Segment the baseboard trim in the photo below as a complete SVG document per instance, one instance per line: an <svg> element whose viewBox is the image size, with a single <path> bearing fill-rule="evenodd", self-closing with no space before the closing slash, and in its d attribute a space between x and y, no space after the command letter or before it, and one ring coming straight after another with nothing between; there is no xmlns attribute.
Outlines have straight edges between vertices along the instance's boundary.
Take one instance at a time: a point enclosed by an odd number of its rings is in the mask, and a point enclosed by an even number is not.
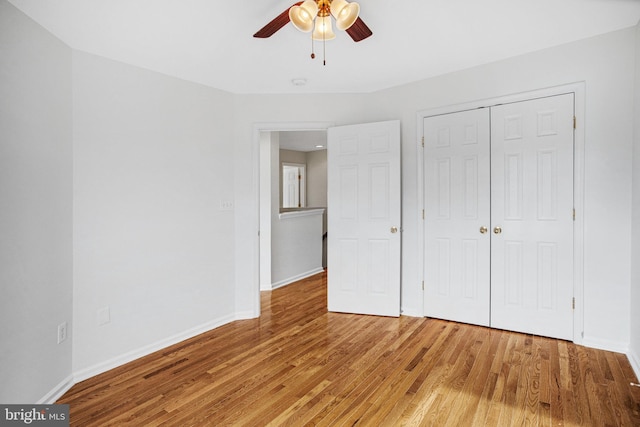
<svg viewBox="0 0 640 427"><path fill-rule="evenodd" d="M35 404L52 404L54 403L75 384L73 375L70 375L66 378L39 400Z"/></svg>
<svg viewBox="0 0 640 427"><path fill-rule="evenodd" d="M282 287L295 282L314 275L322 272L325 270L321 267L319 267L314 269L291 277L286 279L281 280L272 284L272 290Z"/></svg>
<svg viewBox="0 0 640 427"><path fill-rule="evenodd" d="M585 337L580 344L586 347L626 354L629 352L629 348L628 343L625 343L594 338Z"/></svg>
<svg viewBox="0 0 640 427"><path fill-rule="evenodd" d="M236 320L236 313L222 317L185 331L154 343L126 353L111 359L73 373L73 381L77 383L120 366L180 342L211 330Z"/></svg>
<svg viewBox="0 0 640 427"><path fill-rule="evenodd" d="M627 357L636 376L636 380L640 380L640 356L631 350L630 349L627 353Z"/></svg>
<svg viewBox="0 0 640 427"><path fill-rule="evenodd" d="M234 320L245 320L258 318L260 315L260 313L257 314L253 311L244 311L240 312L236 312Z"/></svg>

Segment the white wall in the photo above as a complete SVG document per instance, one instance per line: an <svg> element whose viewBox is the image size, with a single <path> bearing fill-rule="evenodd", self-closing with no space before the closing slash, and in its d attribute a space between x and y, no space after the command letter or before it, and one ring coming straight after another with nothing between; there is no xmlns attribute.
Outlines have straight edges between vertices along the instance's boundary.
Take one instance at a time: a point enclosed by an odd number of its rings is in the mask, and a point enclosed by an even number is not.
<svg viewBox="0 0 640 427"><path fill-rule="evenodd" d="M281 232L278 222L278 213L279 213L282 199L280 162L279 132L271 132L269 143L270 150L269 155L269 166L270 191L269 196L270 200L269 204L270 208L269 216L270 220L270 245L269 247L271 263L269 267L271 273L268 287L263 287L262 290L269 290L273 289L273 284L280 272L275 271L282 260L277 260L280 255L277 249L279 245L277 243ZM265 162L263 166L267 166Z"/></svg>
<svg viewBox="0 0 640 427"><path fill-rule="evenodd" d="M585 227L584 344L619 351L627 351L630 339L631 199L632 109L635 59L635 29L631 28L557 47L367 95L251 96L236 96L236 165L244 164L252 158L255 142L250 133L252 123L263 122L325 120L342 124L397 119L402 120L403 202L403 258L402 309L405 314L422 315L421 261L415 257L421 241L417 231L420 209L418 205L416 113L422 110L490 98L583 81L586 87L586 104L585 211L577 213L584 216ZM243 254L252 254L250 242L241 231L256 226L257 209L252 198L252 177L239 174L236 170L236 197L242 197L243 217L236 216L238 249L244 247L243 252L237 252L238 264L244 267L253 261ZM243 272L237 271L239 304L249 306L256 285L247 285L251 279L247 269Z"/></svg>
<svg viewBox="0 0 640 427"><path fill-rule="evenodd" d="M636 53L634 99L634 116L633 120L634 126L633 171L633 196L632 251L632 270L630 296L631 325L629 358L633 366L638 377L640 377L640 24L637 24L635 34L635 49Z"/></svg>
<svg viewBox="0 0 640 427"><path fill-rule="evenodd" d="M289 284L322 271L322 212L314 209L297 212L291 212L280 215L276 213L272 218L272 289Z"/></svg>
<svg viewBox="0 0 640 427"><path fill-rule="evenodd" d="M327 150L326 150L311 151L306 153L307 165L307 205L310 207L327 207Z"/></svg>
<svg viewBox="0 0 640 427"><path fill-rule="evenodd" d="M272 144L272 136L277 139L277 134L272 132L261 132L259 136L260 140L259 155L259 189L260 195L259 246L259 251L260 255L259 264L260 268L259 275L260 290L269 290L272 288L271 271L271 243L272 187L273 183L272 176L272 155L277 155L277 144Z"/></svg>
<svg viewBox="0 0 640 427"><path fill-rule="evenodd" d="M327 187L328 183L327 176L327 149L307 152L307 204L311 207L325 207L325 212L323 213L322 226L322 230L323 236L327 231ZM323 239L322 262L322 267L327 267L327 239Z"/></svg>
<svg viewBox="0 0 640 427"><path fill-rule="evenodd" d="M72 320L72 138L71 115L71 50L4 0L0 0L0 288L0 403L33 403L49 399L65 389L71 382ZM57 326L64 321L68 323L68 339L57 345Z"/></svg>
<svg viewBox="0 0 640 427"><path fill-rule="evenodd" d="M170 343L234 319L234 212L221 209L221 202L234 200L233 176L232 95L227 93L80 52L73 53L74 223L74 310L75 332L73 368L79 379L91 375ZM98 326L98 311L106 307L110 308L110 323Z"/></svg>

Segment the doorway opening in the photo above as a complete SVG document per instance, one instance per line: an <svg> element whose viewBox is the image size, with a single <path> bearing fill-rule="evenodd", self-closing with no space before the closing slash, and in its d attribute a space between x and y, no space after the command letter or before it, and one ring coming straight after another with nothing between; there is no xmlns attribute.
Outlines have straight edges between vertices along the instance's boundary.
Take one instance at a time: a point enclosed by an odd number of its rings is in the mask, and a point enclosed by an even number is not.
<svg viewBox="0 0 640 427"><path fill-rule="evenodd" d="M322 237L326 232L326 130L332 123L256 124L254 135L258 156L259 233L258 274L259 289L256 290L257 314L259 314L259 291L275 289L321 271L326 267L326 256ZM283 181L283 168L285 164L304 168L304 180L299 183L297 206L289 206L286 202ZM299 245L304 245L305 239L317 239L319 245L308 251L300 249ZM305 228L294 230L301 222L313 223L313 232ZM301 257L293 262L281 259L282 257Z"/></svg>

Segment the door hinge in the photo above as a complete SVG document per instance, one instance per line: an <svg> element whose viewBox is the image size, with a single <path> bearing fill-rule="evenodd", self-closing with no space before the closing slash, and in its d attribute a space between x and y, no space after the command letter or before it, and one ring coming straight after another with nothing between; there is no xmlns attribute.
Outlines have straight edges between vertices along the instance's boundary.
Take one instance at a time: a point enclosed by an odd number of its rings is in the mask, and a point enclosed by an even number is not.
<svg viewBox="0 0 640 427"><path fill-rule="evenodd" d="M573 129L577 129L577 119L575 115L573 118Z"/></svg>
<svg viewBox="0 0 640 427"><path fill-rule="evenodd" d="M421 146L424 147L425 145L425 140L423 135L421 138Z"/></svg>
<svg viewBox="0 0 640 427"><path fill-rule="evenodd" d="M422 282L422 289L424 292L424 279Z"/></svg>
<svg viewBox="0 0 640 427"><path fill-rule="evenodd" d="M575 310L575 297L573 297L572 300L572 309Z"/></svg>
<svg viewBox="0 0 640 427"><path fill-rule="evenodd" d="M422 218L424 221L425 217L425 211L426 210L422 209Z"/></svg>
<svg viewBox="0 0 640 427"><path fill-rule="evenodd" d="M574 222L576 219L576 211L574 207L573 212L573 214L572 214Z"/></svg>

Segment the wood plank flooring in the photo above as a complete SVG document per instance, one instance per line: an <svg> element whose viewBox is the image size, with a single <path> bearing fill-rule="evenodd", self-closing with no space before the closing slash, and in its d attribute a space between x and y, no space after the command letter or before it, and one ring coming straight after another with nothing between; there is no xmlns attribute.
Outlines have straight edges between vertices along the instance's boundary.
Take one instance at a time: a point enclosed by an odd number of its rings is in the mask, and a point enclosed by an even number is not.
<svg viewBox="0 0 640 427"><path fill-rule="evenodd" d="M425 318L387 318L326 312L326 273L262 294L262 315L259 319L234 322L74 385L57 403L69 403L72 426L146 425L187 426L402 426L640 426L640 389L629 384L638 382L625 355L585 348L563 341Z"/></svg>

